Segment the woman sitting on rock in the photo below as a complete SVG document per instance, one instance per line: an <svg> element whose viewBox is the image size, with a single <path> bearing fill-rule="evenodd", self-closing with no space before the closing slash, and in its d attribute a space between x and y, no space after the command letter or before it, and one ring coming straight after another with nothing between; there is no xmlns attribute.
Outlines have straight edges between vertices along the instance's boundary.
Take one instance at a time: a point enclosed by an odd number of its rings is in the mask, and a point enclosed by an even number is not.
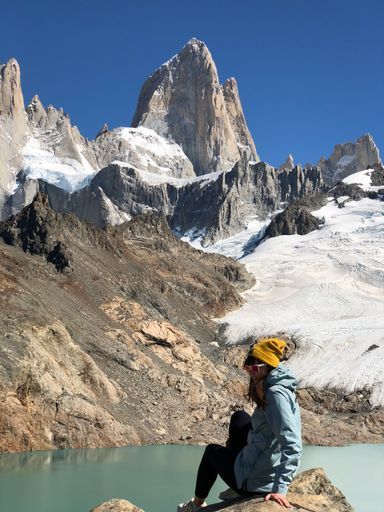
<svg viewBox="0 0 384 512"><path fill-rule="evenodd" d="M280 363L286 344L283 340L275 338L266 338L252 345L244 364L244 368L250 376L249 398L257 405L251 418L245 411L237 411L232 415L229 428L229 438L225 447L213 444L207 446L198 470L195 491L195 498L177 507L177 512L193 512L205 506L205 500L218 474L230 488L219 496L223 499L242 497L263 496L266 501L273 500L287 508L292 508L286 497L287 490L298 467L302 450L300 412L295 395L296 381L288 369Z"/></svg>

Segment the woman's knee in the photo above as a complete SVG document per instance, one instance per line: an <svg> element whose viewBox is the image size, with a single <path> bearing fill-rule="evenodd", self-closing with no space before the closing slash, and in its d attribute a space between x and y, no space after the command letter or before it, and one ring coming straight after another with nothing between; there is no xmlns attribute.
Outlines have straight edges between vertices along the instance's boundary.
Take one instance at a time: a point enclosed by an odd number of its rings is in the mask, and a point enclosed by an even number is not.
<svg viewBox="0 0 384 512"><path fill-rule="evenodd" d="M236 428L238 429L243 427L246 425L251 423L251 417L247 412L242 410L238 410L233 413L230 420L230 428Z"/></svg>
<svg viewBox="0 0 384 512"><path fill-rule="evenodd" d="M210 444L206 446L205 450L204 455L209 456L214 453L217 452L218 448L221 448L221 446L217 444Z"/></svg>

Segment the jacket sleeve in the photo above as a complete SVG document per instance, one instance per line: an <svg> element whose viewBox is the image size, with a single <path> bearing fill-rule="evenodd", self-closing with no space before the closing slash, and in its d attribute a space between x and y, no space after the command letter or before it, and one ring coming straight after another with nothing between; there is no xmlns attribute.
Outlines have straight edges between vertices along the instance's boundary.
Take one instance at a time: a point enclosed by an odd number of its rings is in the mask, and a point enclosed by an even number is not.
<svg viewBox="0 0 384 512"><path fill-rule="evenodd" d="M281 453L280 463L276 470L272 491L274 493L286 494L289 486L298 468L302 449L300 413L298 405L295 400L294 395L290 391L272 387L268 391L266 398L267 402L265 409L265 416L273 434L279 442Z"/></svg>

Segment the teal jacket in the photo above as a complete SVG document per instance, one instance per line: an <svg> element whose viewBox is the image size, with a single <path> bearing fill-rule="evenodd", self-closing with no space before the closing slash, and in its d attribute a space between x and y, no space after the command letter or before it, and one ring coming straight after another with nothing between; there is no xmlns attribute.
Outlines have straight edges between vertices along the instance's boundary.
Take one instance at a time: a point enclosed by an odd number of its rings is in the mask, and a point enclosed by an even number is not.
<svg viewBox="0 0 384 512"><path fill-rule="evenodd" d="M249 491L286 494L289 486L298 468L302 449L300 411L295 395L297 384L289 369L280 364L277 368L273 369L265 380L265 392L266 404L264 409L257 407L252 416L252 428L249 432L246 446L241 450L236 459L234 467L238 488L245 488Z"/></svg>

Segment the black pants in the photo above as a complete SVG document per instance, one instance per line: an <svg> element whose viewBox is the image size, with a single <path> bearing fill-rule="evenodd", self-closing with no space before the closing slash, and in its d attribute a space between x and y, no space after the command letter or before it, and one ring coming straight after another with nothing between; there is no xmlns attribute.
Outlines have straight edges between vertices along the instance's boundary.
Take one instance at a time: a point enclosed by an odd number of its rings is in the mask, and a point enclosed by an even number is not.
<svg viewBox="0 0 384 512"><path fill-rule="evenodd" d="M196 483L195 492L195 496L205 500L218 475L222 478L225 483L240 494L247 497L252 496L257 493L250 492L245 489L238 489L235 476L234 467L235 460L238 454L247 443L247 437L248 433L251 428L251 418L245 411L236 411L231 418L229 429L229 437L225 447L215 444L211 444L207 446L199 466Z"/></svg>

